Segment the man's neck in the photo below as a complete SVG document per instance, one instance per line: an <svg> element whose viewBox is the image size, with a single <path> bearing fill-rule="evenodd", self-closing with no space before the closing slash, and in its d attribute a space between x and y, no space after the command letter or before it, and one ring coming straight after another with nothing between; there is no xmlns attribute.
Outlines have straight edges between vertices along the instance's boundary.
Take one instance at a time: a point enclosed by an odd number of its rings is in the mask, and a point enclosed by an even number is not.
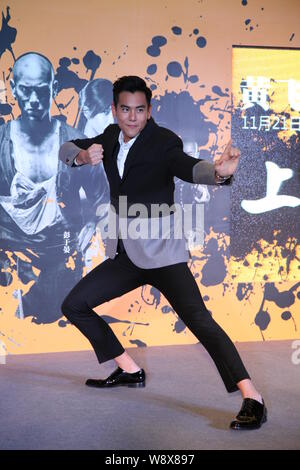
<svg viewBox="0 0 300 470"><path fill-rule="evenodd" d="M129 139L128 137L125 137L121 129L120 134L122 136L122 140L124 143L125 144L131 143L131 142L133 143L137 138L140 134L140 133L136 135L136 136Z"/></svg>
<svg viewBox="0 0 300 470"><path fill-rule="evenodd" d="M19 130L24 134L29 137L32 143L33 144L38 146L54 131L55 127L56 121L49 116L48 116L40 121L34 120L30 120L26 118L22 117L18 120Z"/></svg>

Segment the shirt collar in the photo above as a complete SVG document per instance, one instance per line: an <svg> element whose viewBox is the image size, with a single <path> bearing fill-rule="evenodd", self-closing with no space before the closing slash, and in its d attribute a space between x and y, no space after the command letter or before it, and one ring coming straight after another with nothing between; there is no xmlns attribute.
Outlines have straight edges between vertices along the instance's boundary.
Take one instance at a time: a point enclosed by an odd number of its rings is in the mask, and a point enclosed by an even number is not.
<svg viewBox="0 0 300 470"><path fill-rule="evenodd" d="M139 134L125 143L124 140L124 136L122 131L120 131L119 135L118 140L120 144L120 146L126 146L129 150L139 135Z"/></svg>

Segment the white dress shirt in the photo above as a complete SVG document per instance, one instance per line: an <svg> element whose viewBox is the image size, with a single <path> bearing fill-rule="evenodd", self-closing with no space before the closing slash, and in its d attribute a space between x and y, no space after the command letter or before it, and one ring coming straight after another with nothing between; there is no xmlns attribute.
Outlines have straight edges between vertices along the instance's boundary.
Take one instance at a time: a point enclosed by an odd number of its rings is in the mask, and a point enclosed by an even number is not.
<svg viewBox="0 0 300 470"><path fill-rule="evenodd" d="M129 151L132 146L137 138L139 134L135 137L131 139L127 142L125 144L124 139L123 133L121 130L118 138L120 145L120 147L117 158L117 164L120 177L121 178L123 177L125 162Z"/></svg>

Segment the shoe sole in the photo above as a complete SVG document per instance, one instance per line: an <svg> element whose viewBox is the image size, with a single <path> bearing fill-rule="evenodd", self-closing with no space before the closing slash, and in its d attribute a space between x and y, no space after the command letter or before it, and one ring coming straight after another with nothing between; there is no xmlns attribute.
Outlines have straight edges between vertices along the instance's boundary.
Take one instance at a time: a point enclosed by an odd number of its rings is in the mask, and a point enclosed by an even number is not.
<svg viewBox="0 0 300 470"><path fill-rule="evenodd" d="M142 382L142 383L122 384L111 385L101 386L89 384L86 384L87 386L95 388L99 388L103 389L110 388L114 388L122 386L126 386L130 388L145 388L146 385L145 382Z"/></svg>
<svg viewBox="0 0 300 470"><path fill-rule="evenodd" d="M142 383L126 384L124 385L126 385L130 388L143 388L147 385L144 382Z"/></svg>
<svg viewBox="0 0 300 470"><path fill-rule="evenodd" d="M251 430L259 429L263 423L265 423L267 420L267 412L265 412L265 414L262 419L261 424L256 426L250 427L243 426L231 427L230 425L230 429L235 430L240 430L244 431Z"/></svg>

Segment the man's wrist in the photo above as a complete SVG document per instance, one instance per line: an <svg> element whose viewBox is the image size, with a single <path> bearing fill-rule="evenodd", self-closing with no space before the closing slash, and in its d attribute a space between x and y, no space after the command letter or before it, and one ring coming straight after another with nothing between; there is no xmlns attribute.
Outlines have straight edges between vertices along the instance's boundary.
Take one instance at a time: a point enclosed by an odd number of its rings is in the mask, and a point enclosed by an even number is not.
<svg viewBox="0 0 300 470"><path fill-rule="evenodd" d="M84 163L80 163L78 160L79 152L74 159L73 162L74 166L82 166L83 164Z"/></svg>
<svg viewBox="0 0 300 470"><path fill-rule="evenodd" d="M232 175L224 176L219 175L215 169L215 180L217 184L221 184L223 183L232 177Z"/></svg>

